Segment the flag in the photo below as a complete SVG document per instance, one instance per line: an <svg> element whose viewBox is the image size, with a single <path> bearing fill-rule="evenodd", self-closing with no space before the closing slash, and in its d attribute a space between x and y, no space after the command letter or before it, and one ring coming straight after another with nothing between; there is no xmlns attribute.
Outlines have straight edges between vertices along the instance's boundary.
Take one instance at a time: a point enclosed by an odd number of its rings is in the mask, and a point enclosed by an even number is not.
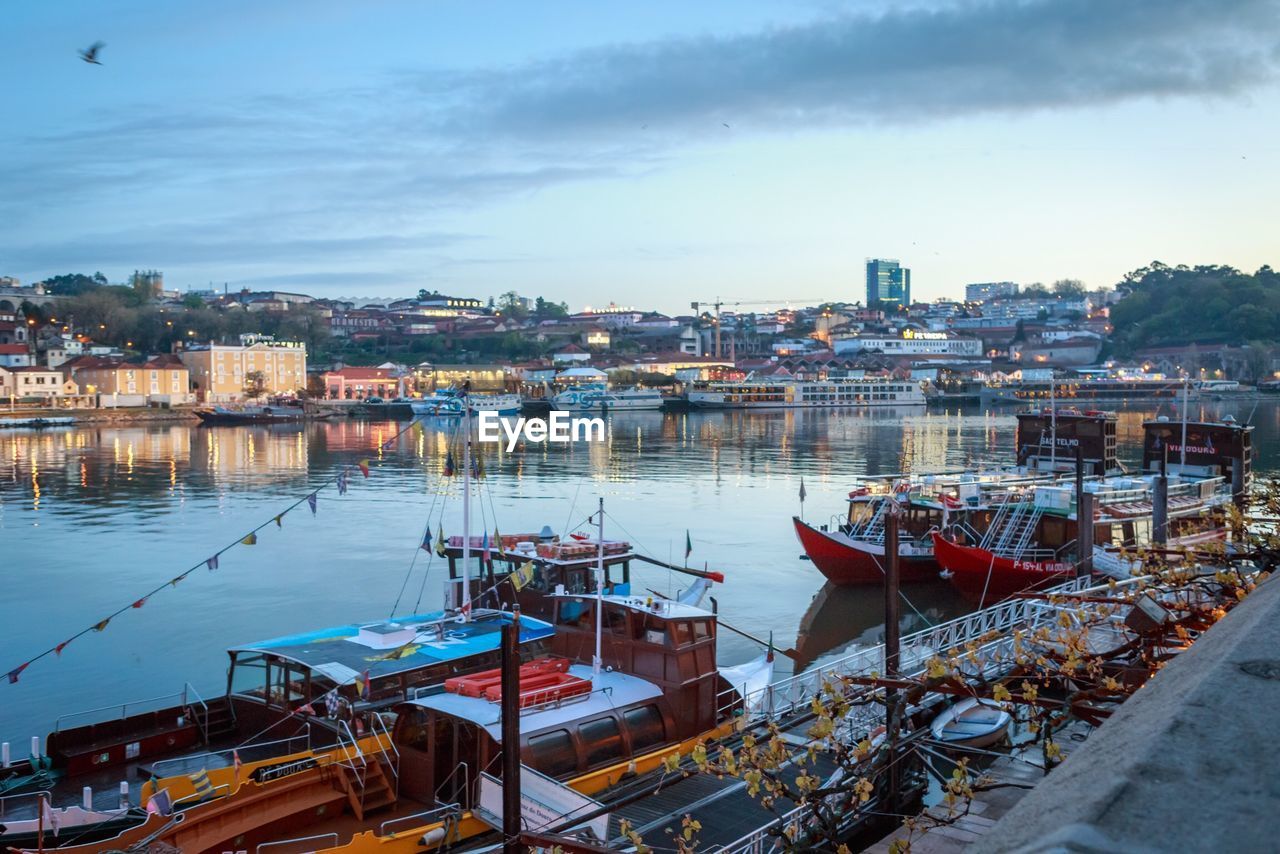
<svg viewBox="0 0 1280 854"><path fill-rule="evenodd" d="M178 583L186 578L186 573L184 573L172 579L168 582L170 586L176 587Z"/></svg>
<svg viewBox="0 0 1280 854"><path fill-rule="evenodd" d="M509 577L514 587L517 591L521 590L531 582L534 577L534 565L531 561L527 561L510 575Z"/></svg>
<svg viewBox="0 0 1280 854"><path fill-rule="evenodd" d="M207 770L202 768L199 772L189 775L189 778L194 788L195 792L201 799L209 797L213 794L214 789L207 775Z"/></svg>
<svg viewBox="0 0 1280 854"><path fill-rule="evenodd" d="M368 669L366 669L356 682L360 698L366 700L370 699L371 691L370 678Z"/></svg>
<svg viewBox="0 0 1280 854"><path fill-rule="evenodd" d="M133 602L131 608L138 609L142 608L146 601L146 596L140 599Z"/></svg>
<svg viewBox="0 0 1280 854"><path fill-rule="evenodd" d="M257 541L256 533L251 532L240 541L241 544L246 545L255 545Z"/></svg>
<svg viewBox="0 0 1280 854"><path fill-rule="evenodd" d="M336 718L341 708L341 699L336 688L329 691L323 698L329 718Z"/></svg>
<svg viewBox="0 0 1280 854"><path fill-rule="evenodd" d="M370 475L370 468L368 459L357 461L357 466L360 470L363 476L367 479Z"/></svg>
<svg viewBox="0 0 1280 854"><path fill-rule="evenodd" d="M686 531L686 541L685 558L686 562L692 551L692 545L690 535L688 529Z"/></svg>
<svg viewBox="0 0 1280 854"><path fill-rule="evenodd" d="M453 477L455 472L455 463L452 451L449 451L447 455L443 471L442 473L444 477Z"/></svg>
<svg viewBox="0 0 1280 854"><path fill-rule="evenodd" d="M442 557L447 556L447 552L445 538L441 524L438 531L438 535L436 545L436 554Z"/></svg>
<svg viewBox="0 0 1280 854"><path fill-rule="evenodd" d="M312 704L308 702L298 707L295 711L298 713L315 716L316 712Z"/></svg>
<svg viewBox="0 0 1280 854"><path fill-rule="evenodd" d="M307 498L307 503L314 516L317 510L317 493L312 493Z"/></svg>
<svg viewBox="0 0 1280 854"><path fill-rule="evenodd" d="M501 535L495 523L494 544L495 548L499 556L505 557Z"/></svg>
<svg viewBox="0 0 1280 854"><path fill-rule="evenodd" d="M213 571L219 568L219 559L217 555L215 555L206 560L206 565L209 571Z"/></svg>
<svg viewBox="0 0 1280 854"><path fill-rule="evenodd" d="M799 495L799 499L802 504L807 496L806 488L805 487L803 477L802 477L800 482Z"/></svg>
<svg viewBox="0 0 1280 854"><path fill-rule="evenodd" d="M69 639L60 643L54 648L55 654L59 656L63 650L72 640Z"/></svg>
<svg viewBox="0 0 1280 854"><path fill-rule="evenodd" d="M26 662L8 672L7 676L9 684L16 684L19 680L20 674L29 666L30 662Z"/></svg>
<svg viewBox="0 0 1280 854"><path fill-rule="evenodd" d="M282 528L282 518L284 514L282 513L274 517L274 521L278 528Z"/></svg>
<svg viewBox="0 0 1280 854"><path fill-rule="evenodd" d="M430 552L432 544L432 536L428 527L425 532L421 547L425 551Z"/></svg>
<svg viewBox="0 0 1280 854"><path fill-rule="evenodd" d="M242 767L242 763L237 750L233 749L233 766L236 778L238 778ZM310 709L309 703L306 708Z"/></svg>
<svg viewBox="0 0 1280 854"><path fill-rule="evenodd" d="M93 626L94 631L103 632L108 625L111 619L110 617L102 620Z"/></svg>
<svg viewBox="0 0 1280 854"><path fill-rule="evenodd" d="M482 554L481 555L482 561L486 562L490 562L490 543L488 534L486 529L482 538L481 550Z"/></svg>
<svg viewBox="0 0 1280 854"><path fill-rule="evenodd" d="M167 789L156 792L148 801L146 807L147 814L157 814L163 816L167 816L172 814L172 801Z"/></svg>

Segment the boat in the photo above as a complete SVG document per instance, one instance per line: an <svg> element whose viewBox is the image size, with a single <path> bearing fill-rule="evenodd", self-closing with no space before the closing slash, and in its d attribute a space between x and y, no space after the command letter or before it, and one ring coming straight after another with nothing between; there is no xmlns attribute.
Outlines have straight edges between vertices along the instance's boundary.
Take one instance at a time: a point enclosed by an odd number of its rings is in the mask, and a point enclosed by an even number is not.
<svg viewBox="0 0 1280 854"><path fill-rule="evenodd" d="M198 408L193 413L205 424L213 425L232 424L270 424L298 422L308 420L321 420L331 417L333 413L307 410L300 401L288 401L274 404L247 404L235 407L218 405Z"/></svg>
<svg viewBox="0 0 1280 854"><path fill-rule="evenodd" d="M807 381L784 379L748 379L741 381L716 381L692 383L682 397L691 408L718 409L812 408L925 405L927 401L921 383L917 381L878 379Z"/></svg>
<svg viewBox="0 0 1280 854"><path fill-rule="evenodd" d="M41 429L73 426L77 420L73 417L57 417L38 416L34 417L22 417L0 418L0 428L18 428Z"/></svg>
<svg viewBox="0 0 1280 854"><path fill-rule="evenodd" d="M941 712L930 725L931 734L935 740L957 747L984 748L994 746L1007 737L1012 718L1010 714L992 701L969 697L962 699Z"/></svg>
<svg viewBox="0 0 1280 854"><path fill-rule="evenodd" d="M455 388L447 388L411 401L410 406L415 416L440 417L458 417L463 414L464 406L469 402L470 409L473 413L486 412L495 412L501 415L515 415L519 413L522 403L520 396L512 393L494 394L478 394Z"/></svg>
<svg viewBox="0 0 1280 854"><path fill-rule="evenodd" d="M1182 379L1128 378L1092 378L1083 377L1037 380L1021 380L986 384L980 391L980 401L984 406L1010 403L1023 404L1042 401L1120 401L1136 398L1147 400L1176 399L1184 394L1185 383Z"/></svg>
<svg viewBox="0 0 1280 854"><path fill-rule="evenodd" d="M828 580L842 586L881 584L884 578L885 534L886 515L896 502L899 514L899 576L902 583L937 579L940 568L935 557L934 533L962 523L968 531L985 531L992 517L993 495L1001 501L1009 488L1048 480L1074 470L1078 451L1084 475L1100 476L1121 471L1116 454L1116 414L1065 407L1044 408L1018 413L1015 440L1017 465L985 472L954 472L931 475L896 475L858 480L849 494L847 516L816 527L793 516L793 526L806 555Z"/></svg>
<svg viewBox="0 0 1280 854"><path fill-rule="evenodd" d="M561 392L552 397L551 404L553 409L573 412L659 410L664 406L664 398L659 391L640 387L611 389L602 383L591 383L577 386Z"/></svg>

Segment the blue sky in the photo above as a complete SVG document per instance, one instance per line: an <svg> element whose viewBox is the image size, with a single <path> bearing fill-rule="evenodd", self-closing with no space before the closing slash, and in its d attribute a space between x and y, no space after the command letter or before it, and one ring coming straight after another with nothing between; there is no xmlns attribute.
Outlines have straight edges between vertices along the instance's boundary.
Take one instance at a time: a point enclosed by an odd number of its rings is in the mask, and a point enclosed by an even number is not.
<svg viewBox="0 0 1280 854"><path fill-rule="evenodd" d="M13 0L0 7L3 131L0 142L0 273L32 281L57 273L100 270L116 281L140 266L163 269L169 286L265 286L329 295L393 296L426 287L482 297L513 290L583 305L614 301L677 310L693 299L857 299L866 256L899 257L912 268L917 298L956 295L968 281L1077 279L1103 286L1147 262L1231 264L1248 270L1277 261L1274 201L1280 188L1280 0L988 0L984 2L445 2L96 2ZM80 63L75 50L103 40L102 67Z"/></svg>

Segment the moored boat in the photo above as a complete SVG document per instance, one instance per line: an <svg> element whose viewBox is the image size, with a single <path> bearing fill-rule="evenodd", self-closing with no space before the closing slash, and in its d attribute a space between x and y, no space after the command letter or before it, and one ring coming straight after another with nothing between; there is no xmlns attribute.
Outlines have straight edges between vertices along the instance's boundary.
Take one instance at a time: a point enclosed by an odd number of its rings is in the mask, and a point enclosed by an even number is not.
<svg viewBox="0 0 1280 854"><path fill-rule="evenodd" d="M325 419L331 417L333 413L317 411L308 411L300 401L288 401L274 404L247 404L235 407L218 405L198 408L193 413L205 424L273 424Z"/></svg>
<svg viewBox="0 0 1280 854"><path fill-rule="evenodd" d="M501 415L515 415L519 413L522 405L520 395L511 393L485 394L466 391L462 389L446 388L420 398L411 400L409 404L415 416L442 417L458 417L463 414L464 408L468 403L471 413L488 412L495 412Z"/></svg>
<svg viewBox="0 0 1280 854"><path fill-rule="evenodd" d="M960 747L983 748L993 746L1007 737L1012 718L1009 712L1001 708L992 701L969 697L960 700L941 712L929 726L934 739L949 745Z"/></svg>
<svg viewBox="0 0 1280 854"><path fill-rule="evenodd" d="M554 409L575 412L606 412L648 410L657 410L663 407L664 399L660 391L640 387L613 389L602 383L593 383L578 386L561 392L552 397L551 404Z"/></svg>

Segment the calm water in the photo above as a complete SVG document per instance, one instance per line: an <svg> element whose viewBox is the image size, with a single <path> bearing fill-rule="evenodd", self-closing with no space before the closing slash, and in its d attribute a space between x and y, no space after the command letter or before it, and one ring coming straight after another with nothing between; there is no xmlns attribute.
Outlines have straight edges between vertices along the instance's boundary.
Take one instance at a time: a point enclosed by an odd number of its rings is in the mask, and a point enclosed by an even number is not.
<svg viewBox="0 0 1280 854"><path fill-rule="evenodd" d="M387 616L413 565L400 612L438 607L445 570L418 549L425 523L460 534L459 481L441 479L451 427L413 426L382 453L377 449L406 424L345 421L293 427L202 428L185 424L0 433L0 575L6 617L0 625L0 674L83 629L242 536L333 476L338 467L368 457L374 461L370 479L355 473L345 497L328 486L314 518L304 504L260 533L258 544L228 551L216 572L200 570L152 599L27 669L17 685L0 684L0 738L19 742L50 729L59 714L177 692L188 679L206 697L222 691L229 646L296 631ZM694 542L690 564L724 570L729 581L714 591L723 619L785 647L795 645L806 663L879 639L883 605L878 591L831 589L800 553L790 525L802 476L807 490L806 518L823 521L840 512L853 475L959 468L974 461L1010 462L1015 421L1008 413L875 411L684 414L638 413L612 416L605 444L521 446L509 454L487 445L480 515L506 533L578 525L605 497L608 536L623 537L659 559L682 560L686 528ZM1271 469L1280 440L1280 411L1274 403L1205 404L1205 415L1253 416L1260 471ZM908 629L959 614L964 607L944 584L909 587ZM1135 406L1121 416L1122 456L1136 458L1142 420L1156 410ZM633 577L637 587L675 592L685 579L642 564ZM756 653L750 641L723 632L721 660L732 664Z"/></svg>

